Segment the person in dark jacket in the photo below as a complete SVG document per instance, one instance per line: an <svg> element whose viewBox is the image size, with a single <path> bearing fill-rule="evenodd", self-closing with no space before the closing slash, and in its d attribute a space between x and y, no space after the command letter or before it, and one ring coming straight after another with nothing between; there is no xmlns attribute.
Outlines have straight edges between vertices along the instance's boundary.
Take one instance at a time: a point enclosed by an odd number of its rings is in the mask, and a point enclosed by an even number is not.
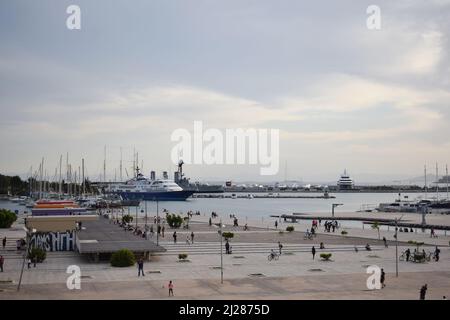
<svg viewBox="0 0 450 320"><path fill-rule="evenodd" d="M425 300L426 296L427 288L427 284L425 284L425 285L421 287L420 292L420 300Z"/></svg>

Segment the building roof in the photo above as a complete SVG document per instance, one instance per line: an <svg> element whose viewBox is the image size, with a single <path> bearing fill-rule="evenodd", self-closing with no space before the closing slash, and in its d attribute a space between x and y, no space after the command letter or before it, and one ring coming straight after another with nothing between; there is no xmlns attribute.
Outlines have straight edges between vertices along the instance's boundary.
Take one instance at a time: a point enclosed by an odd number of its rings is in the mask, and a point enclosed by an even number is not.
<svg viewBox="0 0 450 320"><path fill-rule="evenodd" d="M133 234L129 231L127 231L115 224L108 222L111 220L102 217L97 221L90 221L82 223L83 230L78 232L78 240L77 245L80 253L110 253L115 252L121 249L128 249L134 252L163 252L167 250L162 247L157 245L152 241Z"/></svg>

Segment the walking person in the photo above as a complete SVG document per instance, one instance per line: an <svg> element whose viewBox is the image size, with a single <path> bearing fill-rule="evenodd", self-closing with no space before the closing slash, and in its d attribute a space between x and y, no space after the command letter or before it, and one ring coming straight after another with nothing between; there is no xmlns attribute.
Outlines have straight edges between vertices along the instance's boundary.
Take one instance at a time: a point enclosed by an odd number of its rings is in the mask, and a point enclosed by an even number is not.
<svg viewBox="0 0 450 320"><path fill-rule="evenodd" d="M230 245L228 241L228 238L225 243L226 254L229 254L230 252Z"/></svg>
<svg viewBox="0 0 450 320"><path fill-rule="evenodd" d="M406 255L406 261L409 262L410 257L411 253L409 248L408 248L405 253Z"/></svg>
<svg viewBox="0 0 450 320"><path fill-rule="evenodd" d="M282 250L283 246L279 240L278 244L279 250L279 251L280 256L282 254Z"/></svg>
<svg viewBox="0 0 450 320"><path fill-rule="evenodd" d="M165 226L162 226L162 236L164 239L165 227Z"/></svg>
<svg viewBox="0 0 450 320"><path fill-rule="evenodd" d="M385 288L386 284L385 286L385 274L384 269L381 269L381 273L380 278L381 289Z"/></svg>
<svg viewBox="0 0 450 320"><path fill-rule="evenodd" d="M142 258L141 257L138 261L138 278L141 274L142 272L142 276L145 276L143 268L144 268L144 262Z"/></svg>
<svg viewBox="0 0 450 320"><path fill-rule="evenodd" d="M4 250L5 248L7 239L6 236L5 236L2 241L2 246Z"/></svg>
<svg viewBox="0 0 450 320"><path fill-rule="evenodd" d="M29 270L31 266L31 262L32 263L30 258L28 258L27 261L27 266Z"/></svg>
<svg viewBox="0 0 450 320"><path fill-rule="evenodd" d="M387 240L384 236L383 239L383 240L385 248L388 248Z"/></svg>
<svg viewBox="0 0 450 320"><path fill-rule="evenodd" d="M315 258L316 250L314 246L313 245L311 252L313 257L313 261Z"/></svg>
<svg viewBox="0 0 450 320"><path fill-rule="evenodd" d="M434 258L437 263L439 261L440 249L436 246L434 254Z"/></svg>
<svg viewBox="0 0 450 320"><path fill-rule="evenodd" d="M420 300L424 300L426 299L427 285L426 283L425 285L421 287L420 292Z"/></svg>
<svg viewBox="0 0 450 320"><path fill-rule="evenodd" d="M172 296L174 296L173 290L174 286L172 280L170 280L168 285L169 291L169 297Z"/></svg>
<svg viewBox="0 0 450 320"><path fill-rule="evenodd" d="M275 221L275 227L277 230L278 226L278 221Z"/></svg>
<svg viewBox="0 0 450 320"><path fill-rule="evenodd" d="M191 235L191 243L194 244L194 233L192 230Z"/></svg>
<svg viewBox="0 0 450 320"><path fill-rule="evenodd" d="M173 236L174 244L176 244L177 238L176 230L175 232L174 230Z"/></svg>
<svg viewBox="0 0 450 320"><path fill-rule="evenodd" d="M1 272L3 272L4 260L4 258L1 254L0 257L0 268Z"/></svg>

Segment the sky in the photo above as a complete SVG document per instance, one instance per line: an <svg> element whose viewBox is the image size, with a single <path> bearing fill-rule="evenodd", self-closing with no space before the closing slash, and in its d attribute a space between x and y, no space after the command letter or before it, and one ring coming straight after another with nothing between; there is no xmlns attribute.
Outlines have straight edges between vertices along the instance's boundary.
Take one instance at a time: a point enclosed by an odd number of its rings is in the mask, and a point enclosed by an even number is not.
<svg viewBox="0 0 450 320"><path fill-rule="evenodd" d="M177 168L171 161L171 135L178 127L193 131L194 121L202 121L204 127L222 130L238 128L280 129L279 173L274 176L260 176L260 165L186 165L185 172L193 180L274 181L279 180L336 181L345 168L357 182L393 181L422 175L424 163L432 172L437 161L442 174L446 163L450 162L450 60L449 54L450 0L372 1L226 0L180 0L118 1L5 0L0 2L0 173L26 175L32 165L35 171L43 157L48 176L52 177L62 154L76 169L85 158L87 175L95 181L103 173L104 145L107 149L106 168L108 179L119 175L120 151L129 176L132 170L133 150L137 150L146 175L150 170L174 172ZM66 8L74 3L81 8L81 30L68 30ZM380 7L381 29L372 31L366 27L368 5Z"/></svg>

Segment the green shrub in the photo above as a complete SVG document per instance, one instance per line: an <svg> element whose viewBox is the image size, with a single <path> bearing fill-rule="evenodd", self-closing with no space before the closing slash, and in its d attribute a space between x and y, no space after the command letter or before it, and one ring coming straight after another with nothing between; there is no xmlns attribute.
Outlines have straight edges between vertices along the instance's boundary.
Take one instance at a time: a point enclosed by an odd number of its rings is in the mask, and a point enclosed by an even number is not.
<svg viewBox="0 0 450 320"><path fill-rule="evenodd" d="M114 267L128 267L134 265L136 261L134 254L130 250L126 249L122 249L112 254L111 259L111 265Z"/></svg>
<svg viewBox="0 0 450 320"><path fill-rule="evenodd" d="M28 258L32 260L30 261L34 261L35 258L37 263L42 263L46 258L46 251L40 248L35 247L33 248L32 248L28 255Z"/></svg>
<svg viewBox="0 0 450 320"><path fill-rule="evenodd" d="M10 228L13 223L17 220L17 217L15 213L9 210L4 209L0 209L0 228Z"/></svg>
<svg viewBox="0 0 450 320"><path fill-rule="evenodd" d="M171 228L180 228L183 222L183 218L179 215L171 214L167 214L166 219L166 220L168 224Z"/></svg>
<svg viewBox="0 0 450 320"><path fill-rule="evenodd" d="M182 253L178 255L179 260L186 260L188 256L188 254Z"/></svg>
<svg viewBox="0 0 450 320"><path fill-rule="evenodd" d="M344 230L340 233L343 235L347 235L349 233L345 230Z"/></svg>
<svg viewBox="0 0 450 320"><path fill-rule="evenodd" d="M133 217L132 216L127 214L128 215L124 215L122 218L122 222L125 223L131 223L133 221Z"/></svg>
<svg viewBox="0 0 450 320"><path fill-rule="evenodd" d="M332 255L331 253L323 253L319 255L321 256L320 257L325 261L329 261Z"/></svg>
<svg viewBox="0 0 450 320"><path fill-rule="evenodd" d="M229 239L234 238L234 233L230 232L223 232L222 235L225 239Z"/></svg>
<svg viewBox="0 0 450 320"><path fill-rule="evenodd" d="M296 229L292 226L288 226L286 229L287 232L292 232Z"/></svg>

